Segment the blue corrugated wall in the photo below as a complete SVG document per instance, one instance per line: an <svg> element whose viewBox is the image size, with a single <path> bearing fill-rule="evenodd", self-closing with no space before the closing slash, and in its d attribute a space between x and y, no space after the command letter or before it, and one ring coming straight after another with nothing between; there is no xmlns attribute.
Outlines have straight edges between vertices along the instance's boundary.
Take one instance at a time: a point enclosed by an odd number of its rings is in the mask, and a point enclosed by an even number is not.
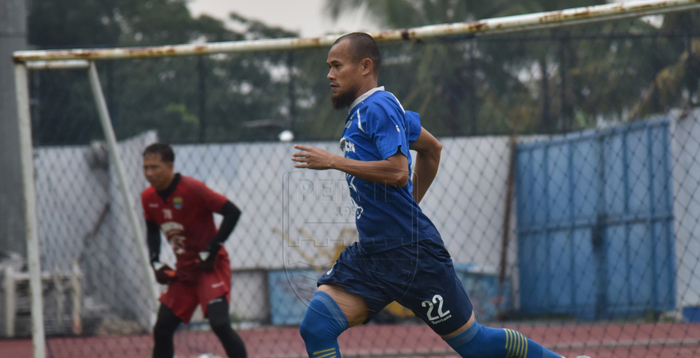
<svg viewBox="0 0 700 358"><path fill-rule="evenodd" d="M600 319L630 317L673 309L675 305L675 272L670 141L668 119L664 117L642 121L609 129L579 132L543 141L518 145L516 149L516 187L521 313L528 315L553 314L574 315L582 319Z"/></svg>

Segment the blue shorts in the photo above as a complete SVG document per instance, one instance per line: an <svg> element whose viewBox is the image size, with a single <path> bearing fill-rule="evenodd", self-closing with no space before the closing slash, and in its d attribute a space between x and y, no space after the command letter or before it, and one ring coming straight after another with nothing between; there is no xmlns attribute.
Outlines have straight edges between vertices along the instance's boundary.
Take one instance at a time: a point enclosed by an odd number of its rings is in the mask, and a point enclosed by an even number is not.
<svg viewBox="0 0 700 358"><path fill-rule="evenodd" d="M368 322L392 301L396 301L412 311L441 336L452 333L467 323L472 313L472 304L461 282L456 276L450 255L442 244L431 240L423 240L416 243L377 253L369 254L363 251L357 243L346 248L333 265L318 281L318 285L327 284L338 284L347 291L363 297L369 309Z"/></svg>

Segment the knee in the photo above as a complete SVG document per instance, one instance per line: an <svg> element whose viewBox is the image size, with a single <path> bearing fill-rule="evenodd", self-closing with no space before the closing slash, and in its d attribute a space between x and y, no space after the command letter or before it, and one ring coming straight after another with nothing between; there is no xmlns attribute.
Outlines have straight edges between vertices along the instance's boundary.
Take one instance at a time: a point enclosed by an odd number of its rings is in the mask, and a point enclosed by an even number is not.
<svg viewBox="0 0 700 358"><path fill-rule="evenodd" d="M306 319L311 314L307 311L299 327L300 334L304 341L308 341L318 339L323 332L319 329L319 325L313 324L311 319Z"/></svg>
<svg viewBox="0 0 700 358"><path fill-rule="evenodd" d="M338 333L324 322L311 319L307 319L309 313L307 312L299 327L299 331L302 338L305 342L315 342L321 340L336 339L340 334Z"/></svg>
<svg viewBox="0 0 700 358"><path fill-rule="evenodd" d="M300 334L305 341L312 341L328 339L335 339L349 326L347 320L342 312L335 302L328 294L321 292L317 292L311 301L303 319L300 325Z"/></svg>

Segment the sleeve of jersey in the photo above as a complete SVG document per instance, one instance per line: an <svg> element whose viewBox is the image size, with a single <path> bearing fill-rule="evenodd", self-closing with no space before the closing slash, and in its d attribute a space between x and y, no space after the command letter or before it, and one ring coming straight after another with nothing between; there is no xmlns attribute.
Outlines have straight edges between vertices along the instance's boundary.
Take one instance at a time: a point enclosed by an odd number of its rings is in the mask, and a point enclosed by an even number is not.
<svg viewBox="0 0 700 358"><path fill-rule="evenodd" d="M415 142L418 138L421 132L420 114L416 112L410 111L406 111L407 128L408 140L409 144Z"/></svg>
<svg viewBox="0 0 700 358"><path fill-rule="evenodd" d="M146 191L143 191L141 195L142 206L145 220L148 221L154 221L154 220L151 216L147 208L147 201L146 197L147 197Z"/></svg>
<svg viewBox="0 0 700 358"><path fill-rule="evenodd" d="M367 133L372 140L379 153L384 160L394 155L399 151L407 157L409 156L407 139L405 131L405 125L403 120L404 114L400 109L379 103L366 107L365 115L367 127Z"/></svg>
<svg viewBox="0 0 700 358"><path fill-rule="evenodd" d="M208 210L214 212L219 212L223 206L228 200L226 197L212 190L204 184L198 181L197 183L196 189L204 207Z"/></svg>

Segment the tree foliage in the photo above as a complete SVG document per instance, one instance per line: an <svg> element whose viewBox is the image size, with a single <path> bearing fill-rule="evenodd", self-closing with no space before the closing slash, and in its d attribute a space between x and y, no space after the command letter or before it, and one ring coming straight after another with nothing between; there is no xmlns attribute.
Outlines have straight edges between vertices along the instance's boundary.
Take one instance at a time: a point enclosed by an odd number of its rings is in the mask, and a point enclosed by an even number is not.
<svg viewBox="0 0 700 358"><path fill-rule="evenodd" d="M427 127L438 136L564 132L594 126L602 120L632 120L678 107L696 104L699 66L697 13L665 14L659 27L637 19L481 38L459 37L381 45L385 62L379 81L399 97L405 108L420 112ZM341 132L344 115L330 108L325 49L315 49L97 62L103 86L118 138L123 138L155 128L164 140L183 143L275 140L278 132L291 128L299 140L332 139ZM298 36L294 33L231 13L228 21L237 29L209 16L191 17L184 0L33 0L29 20L29 40L37 48L118 47L231 41ZM501 0L487 2L472 0L327 0L325 9L332 18L362 7L385 29L458 22L600 4L604 0L529 0L517 2ZM80 71L43 71L31 75L35 140L41 144L84 143L102 136L85 73Z"/></svg>
<svg viewBox="0 0 700 358"><path fill-rule="evenodd" d="M97 63L108 105L118 137L126 137L150 129L157 129L162 139L174 142L204 142L272 139L277 132L290 125L291 99L298 89L289 86L291 74L296 72L289 62L290 54L283 52L269 52L122 61L105 61ZM118 0L85 1L81 0L37 0L32 2L29 29L31 44L41 48L153 46L183 43L233 41L265 38L296 37L296 33L231 14L229 19L244 30L238 32L227 28L222 21L206 16L192 18L184 0L152 0L148 1ZM33 80L35 103L33 116L37 143L50 144L85 142L102 136L97 124L95 107L84 72L78 71L38 72ZM274 125L261 128L247 124L269 120Z"/></svg>

